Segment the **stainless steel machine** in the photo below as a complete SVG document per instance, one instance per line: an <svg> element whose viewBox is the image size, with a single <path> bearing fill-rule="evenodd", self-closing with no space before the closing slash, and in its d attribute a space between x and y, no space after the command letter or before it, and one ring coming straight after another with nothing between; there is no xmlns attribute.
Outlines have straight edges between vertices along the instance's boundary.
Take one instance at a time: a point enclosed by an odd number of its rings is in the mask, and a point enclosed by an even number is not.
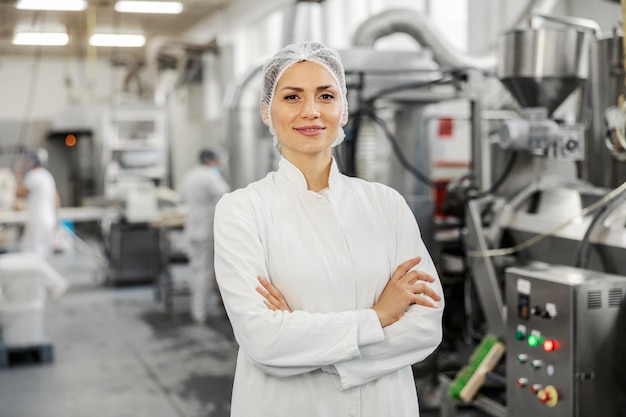
<svg viewBox="0 0 626 417"><path fill-rule="evenodd" d="M599 90L610 83L623 82L623 73L613 71L616 51L603 49L597 32L589 22L564 20L565 27L533 27L506 32L500 38L498 77L520 105L519 117L503 122L496 135L499 144L491 148L494 172L505 172L490 189L482 190L477 198L468 200L466 245L471 277L484 317L487 332L500 336L507 344L506 383L506 415L513 417L529 415L575 417L624 415L624 358L619 352L625 341L626 247L626 188L617 168L622 162L616 159L606 163L606 155L617 150L606 148L607 123L600 115L608 104ZM613 62L599 62L599 57L613 56ZM506 168L501 161L514 161Z"/></svg>
<svg viewBox="0 0 626 417"><path fill-rule="evenodd" d="M621 353L626 341L626 277L567 267L538 263L530 266L508 268L506 275L506 291L508 320L506 334L507 356L506 364L507 380L507 405L509 417L536 416L575 417L622 416L626 407L626 356Z"/></svg>
<svg viewBox="0 0 626 417"><path fill-rule="evenodd" d="M483 197L469 200L467 206L467 245L472 276L491 332L500 336L504 335L505 317L504 313L505 303L502 294L504 275L503 267L511 260L492 256L487 250L517 245L522 242L514 232L517 219L527 215L531 217L532 234L542 233L552 229L541 220L553 221L550 225L557 225L567 219L562 208L573 214L582 209L581 205L590 201L577 195L569 199L550 198L553 189L564 190L563 194L571 194L567 189L588 190L592 187L577 178L576 162L584 157L584 129L575 117L580 115L572 112L573 119L565 123L550 117L554 112L573 91L584 88L589 74L589 52L591 37L588 32L571 29L517 29L501 35L499 46L498 75L513 96L522 106L519 117L503 122L498 131L499 145L490 149L496 170L504 172L502 177L493 182L498 185L482 192ZM561 251L549 250L542 253L546 262L558 263L563 261L549 258ZM527 253L520 249L502 254L528 257ZM585 227L591 221L584 219L576 224ZM583 231L575 234L574 240L582 239ZM509 160L509 166L502 168L501 160ZM602 195L601 191L596 190L594 195ZM564 263L573 264L573 259Z"/></svg>

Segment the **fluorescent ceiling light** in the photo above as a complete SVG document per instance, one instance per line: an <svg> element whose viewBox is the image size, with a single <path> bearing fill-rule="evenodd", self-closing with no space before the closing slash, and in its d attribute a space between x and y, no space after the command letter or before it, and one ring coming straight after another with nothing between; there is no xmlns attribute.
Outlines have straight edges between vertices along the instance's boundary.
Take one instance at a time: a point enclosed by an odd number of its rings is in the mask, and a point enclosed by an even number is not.
<svg viewBox="0 0 626 417"><path fill-rule="evenodd" d="M16 6L17 9L28 10L48 10L71 11L81 11L86 9L87 5L86 0L19 0Z"/></svg>
<svg viewBox="0 0 626 417"><path fill-rule="evenodd" d="M30 32L21 32L15 34L12 43L15 45L34 45L57 46L67 45L69 41L69 36L65 33L52 33Z"/></svg>
<svg viewBox="0 0 626 417"><path fill-rule="evenodd" d="M173 1L133 1L121 0L116 2L115 9L117 12L128 13L144 13L167 14L178 14L182 12L183 6L181 2Z"/></svg>
<svg viewBox="0 0 626 417"><path fill-rule="evenodd" d="M142 47L145 43L145 38L143 35L129 34L92 34L88 42L93 46L125 47Z"/></svg>

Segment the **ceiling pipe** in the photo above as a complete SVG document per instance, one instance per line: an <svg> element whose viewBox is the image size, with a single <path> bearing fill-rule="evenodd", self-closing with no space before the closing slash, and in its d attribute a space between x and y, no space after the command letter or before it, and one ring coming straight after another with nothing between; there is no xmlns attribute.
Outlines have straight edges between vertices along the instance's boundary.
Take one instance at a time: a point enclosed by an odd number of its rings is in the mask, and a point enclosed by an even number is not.
<svg viewBox="0 0 626 417"><path fill-rule="evenodd" d="M117 54L111 58L111 63L114 65L123 65L126 69L126 73L123 84L123 92L128 93L130 92L130 87L131 81L136 80L137 93L140 97L143 96L144 90L142 82L139 74L143 64L135 55L129 54L117 55Z"/></svg>
<svg viewBox="0 0 626 417"><path fill-rule="evenodd" d="M256 127L260 125L260 97L251 93L251 87L260 88L253 81L258 79L263 69L263 63L257 63L248 70L242 77L229 87L225 97L225 106L227 111L226 136L228 143L229 165L229 179L231 187L235 189L243 187L256 179L256 158L258 134Z"/></svg>
<svg viewBox="0 0 626 417"><path fill-rule="evenodd" d="M397 33L404 33L410 36L423 47L430 48L433 53L434 60L444 67L453 68L472 68L481 70L490 71L495 68L497 61L494 49L492 45L487 52L482 54L471 54L460 51L450 44L441 34L440 30L435 27L427 16L414 10L408 9L392 9L373 16L361 24L354 34L352 43L356 46L372 47L377 40L385 36ZM558 0L530 0L512 26L518 26L527 21L532 12L549 13Z"/></svg>
<svg viewBox="0 0 626 417"><path fill-rule="evenodd" d="M178 86L184 82L186 68L192 54L201 54L207 52L217 52L218 48L216 40L212 40L207 43L195 43L182 39L163 36L159 36L150 40L146 46L146 65L149 79L155 92L159 77L159 57L173 58L176 62L177 78L175 85Z"/></svg>
<svg viewBox="0 0 626 417"><path fill-rule="evenodd" d="M283 19L282 42L283 46L290 44L311 40L321 40L321 32L322 28L321 19L321 5L325 0L297 0L285 9Z"/></svg>

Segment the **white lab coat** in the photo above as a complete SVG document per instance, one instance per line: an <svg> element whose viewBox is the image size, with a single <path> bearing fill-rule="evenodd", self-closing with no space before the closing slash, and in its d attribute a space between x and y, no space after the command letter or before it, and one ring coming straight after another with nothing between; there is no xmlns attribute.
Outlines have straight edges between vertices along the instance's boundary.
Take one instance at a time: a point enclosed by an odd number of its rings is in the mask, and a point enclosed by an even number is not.
<svg viewBox="0 0 626 417"><path fill-rule="evenodd" d="M226 192L230 191L229 185L214 167L199 164L186 173L181 182L179 189L180 194L183 201L187 207L187 213L185 231L187 237L191 240L204 240L213 238L213 224L215 207L218 201Z"/></svg>
<svg viewBox="0 0 626 417"><path fill-rule="evenodd" d="M277 171L257 182L224 196L217 207L215 222L215 266L219 287L240 348L232 396L232 417L335 417L350 416L373 417L416 417L419 413L411 365L424 359L439 345L442 335L443 292L430 256L422 241L416 220L401 195L389 187L341 175L333 160L328 189L320 194L307 190L304 175L283 157ZM380 296L388 280L399 264L418 255L424 257L419 267L437 279L432 286L442 298L435 309L412 304L399 321L382 329L372 306ZM254 289L258 286L257 275L266 276L282 293L294 312L272 312L263 303L263 299Z"/></svg>
<svg viewBox="0 0 626 417"><path fill-rule="evenodd" d="M24 186L28 189L28 193L26 202L27 216L23 240L23 251L36 253L45 259L50 253L55 229L57 225L56 204L56 187L54 179L50 172L41 166L30 170L24 175L23 182Z"/></svg>
<svg viewBox="0 0 626 417"><path fill-rule="evenodd" d="M230 191L229 185L214 167L204 165L200 165L193 168L184 176L179 189L183 201L187 207L185 231L188 247L187 253L189 257L191 277L190 283L191 293L190 311L193 319L197 322L204 322L208 315L218 315L224 313L219 300L213 265L214 256L213 237L213 226L215 206L224 193Z"/></svg>

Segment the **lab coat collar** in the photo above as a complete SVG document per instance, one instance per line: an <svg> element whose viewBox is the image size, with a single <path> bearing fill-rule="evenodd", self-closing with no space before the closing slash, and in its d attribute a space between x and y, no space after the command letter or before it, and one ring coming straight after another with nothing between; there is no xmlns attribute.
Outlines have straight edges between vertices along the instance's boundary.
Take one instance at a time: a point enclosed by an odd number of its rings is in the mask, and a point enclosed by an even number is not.
<svg viewBox="0 0 626 417"><path fill-rule="evenodd" d="M283 182L284 182L294 189L303 192L308 192L306 180L300 169L282 156L279 162L279 167L277 171L277 177ZM341 174L339 171L335 158L331 156L332 159L329 177L329 190L334 190L340 182Z"/></svg>

